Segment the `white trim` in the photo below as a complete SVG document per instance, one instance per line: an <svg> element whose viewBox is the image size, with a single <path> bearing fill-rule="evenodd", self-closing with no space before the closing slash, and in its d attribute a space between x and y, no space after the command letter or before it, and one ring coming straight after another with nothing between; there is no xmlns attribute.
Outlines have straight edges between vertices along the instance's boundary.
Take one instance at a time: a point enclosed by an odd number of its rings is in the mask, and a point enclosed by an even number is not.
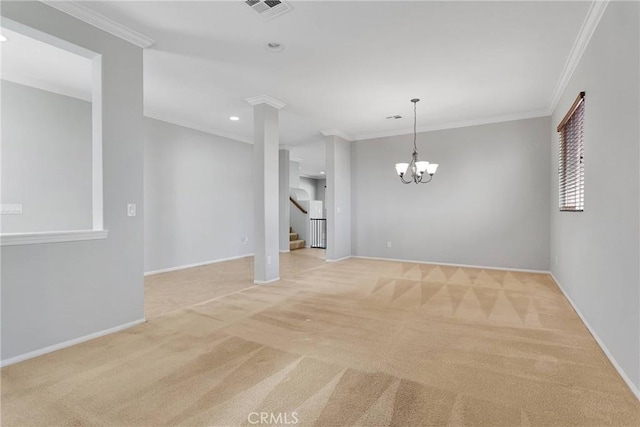
<svg viewBox="0 0 640 427"><path fill-rule="evenodd" d="M285 103L279 100L274 98L267 95L261 95L259 96L251 97L246 99L247 102L253 106L261 104L266 104L275 108L279 110L285 107L286 105Z"/></svg>
<svg viewBox="0 0 640 427"><path fill-rule="evenodd" d="M4 367L29 359L33 358L62 349L88 341L107 335L127 329L136 326L145 322L144 318L111 328L70 340L57 344L49 346L1 361L0 366Z"/></svg>
<svg viewBox="0 0 640 427"><path fill-rule="evenodd" d="M450 263L429 261L407 260L403 259L387 258L380 257L358 256L353 256L353 258L376 260L399 262L422 264L428 264L448 266L470 268L487 269L496 270L500 270L518 272L533 273L550 274L550 272L546 270L525 269L504 267L488 266L477 265L461 264Z"/></svg>
<svg viewBox="0 0 640 427"><path fill-rule="evenodd" d="M260 285L263 284L267 284L279 281L280 279L280 277L277 277L277 278L266 281L264 281L254 280L254 284Z"/></svg>
<svg viewBox="0 0 640 427"><path fill-rule="evenodd" d="M104 229L103 171L103 108L102 73L102 55L97 55L92 60L92 102L91 106L92 110L92 222L94 231Z"/></svg>
<svg viewBox="0 0 640 427"><path fill-rule="evenodd" d="M353 257L353 256L350 255L348 256L337 259L325 259L326 262L338 262L346 260Z"/></svg>
<svg viewBox="0 0 640 427"><path fill-rule="evenodd" d="M44 4L63 12L102 30L142 48L148 48L156 43L154 40L123 25L110 19L99 13L75 1L57 1L39 0Z"/></svg>
<svg viewBox="0 0 640 427"><path fill-rule="evenodd" d="M552 114L556 108L562 95L566 88L585 51L594 32L601 19L610 0L599 0L592 2L588 12L575 40L563 69L553 92L548 112Z"/></svg>
<svg viewBox="0 0 640 427"><path fill-rule="evenodd" d="M318 179L325 180L326 178L326 173L325 175L321 174L312 174L304 172L303 174L301 171L300 178L306 178L320 180Z"/></svg>
<svg viewBox="0 0 640 427"><path fill-rule="evenodd" d="M32 244L57 243L105 239L108 237L108 230L75 230L71 231L36 232L26 233L8 233L0 234L0 246L8 246Z"/></svg>
<svg viewBox="0 0 640 427"><path fill-rule="evenodd" d="M286 249L288 250L281 250L278 252L283 253L290 253L290 249Z"/></svg>
<svg viewBox="0 0 640 427"><path fill-rule="evenodd" d="M155 270L144 272L144 277L148 276L164 273L176 271L191 268L203 266L222 262L240 259L254 256L253 252L252 254L248 254L218 259L201 262L189 264L181 265L173 267L162 269Z"/></svg>
<svg viewBox="0 0 640 427"><path fill-rule="evenodd" d="M631 380L617 362L614 357L592 327L590 325L577 306L561 285L552 272L549 272L550 276L552 277L556 284L588 330L599 345L615 369L625 382L637 399L640 400L640 390Z"/></svg>
<svg viewBox="0 0 640 427"><path fill-rule="evenodd" d="M342 131L338 129L328 129L326 130L322 130L320 133L324 136L337 136L347 141L353 141L354 139L355 138Z"/></svg>
<svg viewBox="0 0 640 427"><path fill-rule="evenodd" d="M442 130L475 126L498 123L520 120L550 116L549 110L536 110L527 112L505 115L488 117L477 119L466 120L423 126L417 128L417 133L428 132ZM357 135L353 137L352 141L359 141L385 137L413 134L413 129L405 129L380 132L376 132Z"/></svg>
<svg viewBox="0 0 640 427"><path fill-rule="evenodd" d="M90 59L92 59L100 53L98 53L89 49L79 46L68 41L54 36L21 23L2 16L0 19L1 26L42 42L59 48L75 54Z"/></svg>
<svg viewBox="0 0 640 427"><path fill-rule="evenodd" d="M229 133L205 126L196 124L185 120L170 118L156 112L151 112L145 109L144 116L148 118L164 122L189 129L228 139L237 142L252 144L253 142L251 138Z"/></svg>

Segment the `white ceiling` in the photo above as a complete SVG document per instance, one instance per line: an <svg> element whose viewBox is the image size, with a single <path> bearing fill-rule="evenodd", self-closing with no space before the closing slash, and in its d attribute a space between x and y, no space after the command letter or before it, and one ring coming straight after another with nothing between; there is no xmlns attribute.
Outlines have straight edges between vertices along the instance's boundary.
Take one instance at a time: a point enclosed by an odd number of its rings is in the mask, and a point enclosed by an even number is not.
<svg viewBox="0 0 640 427"><path fill-rule="evenodd" d="M0 44L1 71L0 75L2 79L48 91L85 100L91 102L91 95L92 63L89 59L13 31L3 27L2 33L8 40Z"/></svg>
<svg viewBox="0 0 640 427"><path fill-rule="evenodd" d="M145 111L146 115L249 142L252 135L252 111L245 98L267 94L288 104L281 112L281 143L292 147L292 157L302 158L302 174L316 177L324 167L324 147L320 130L335 129L355 139L412 132L412 97L423 99L418 105L418 127L423 130L511 117L546 115L557 83L592 2L588 1L439 2L435 1L293 1L293 11L267 22L241 0L225 1L89 1L81 4L158 42L144 51ZM268 42L283 43L283 52L271 53L263 47ZM386 120L387 115L402 114L401 120ZM241 117L235 122L228 119L233 115Z"/></svg>

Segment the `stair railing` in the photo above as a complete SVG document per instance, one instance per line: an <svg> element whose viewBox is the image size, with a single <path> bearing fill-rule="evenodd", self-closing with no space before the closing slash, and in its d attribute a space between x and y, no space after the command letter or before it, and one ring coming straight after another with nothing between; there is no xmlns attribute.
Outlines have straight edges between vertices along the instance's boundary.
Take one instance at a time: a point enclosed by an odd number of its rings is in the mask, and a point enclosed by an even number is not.
<svg viewBox="0 0 640 427"><path fill-rule="evenodd" d="M319 248L326 249L326 219L315 219L311 218L310 221L310 247L315 248Z"/></svg>
<svg viewBox="0 0 640 427"><path fill-rule="evenodd" d="M308 212L294 199L290 196L290 200L302 213L306 215Z"/></svg>

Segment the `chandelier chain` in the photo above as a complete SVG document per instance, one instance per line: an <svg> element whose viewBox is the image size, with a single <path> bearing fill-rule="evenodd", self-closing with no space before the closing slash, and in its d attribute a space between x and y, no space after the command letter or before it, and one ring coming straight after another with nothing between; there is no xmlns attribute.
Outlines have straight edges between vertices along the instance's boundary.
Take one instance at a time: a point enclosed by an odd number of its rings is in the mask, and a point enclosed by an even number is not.
<svg viewBox="0 0 640 427"><path fill-rule="evenodd" d="M413 128L414 132L414 142L413 140L414 146L414 153L417 153L417 147L416 143L417 133L417 102L413 102L414 106L414 124Z"/></svg>

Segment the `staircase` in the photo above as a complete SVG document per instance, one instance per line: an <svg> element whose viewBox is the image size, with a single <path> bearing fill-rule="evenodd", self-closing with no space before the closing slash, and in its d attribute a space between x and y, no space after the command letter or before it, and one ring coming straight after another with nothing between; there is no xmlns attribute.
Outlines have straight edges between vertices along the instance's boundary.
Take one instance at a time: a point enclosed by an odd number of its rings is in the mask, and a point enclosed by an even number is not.
<svg viewBox="0 0 640 427"><path fill-rule="evenodd" d="M293 250L305 248L305 241L303 240L299 240L299 236L298 233L294 233L292 227L290 227L290 251L294 251Z"/></svg>

